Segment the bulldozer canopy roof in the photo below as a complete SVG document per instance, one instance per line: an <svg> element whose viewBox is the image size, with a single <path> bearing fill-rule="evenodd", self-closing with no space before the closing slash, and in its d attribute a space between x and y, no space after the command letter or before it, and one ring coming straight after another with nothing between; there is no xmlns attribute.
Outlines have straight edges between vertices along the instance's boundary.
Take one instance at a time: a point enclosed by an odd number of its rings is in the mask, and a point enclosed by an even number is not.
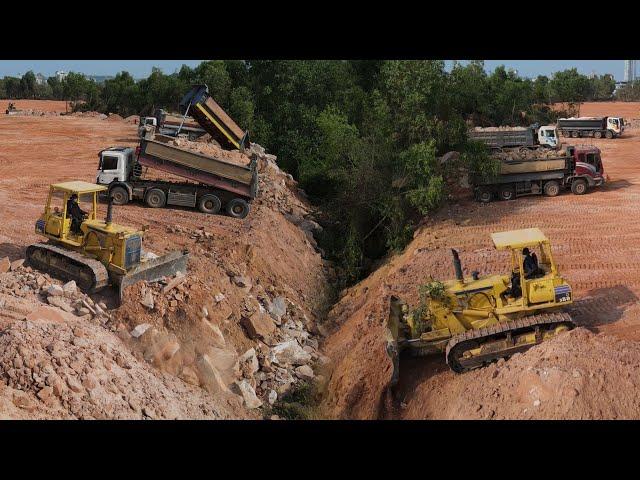
<svg viewBox="0 0 640 480"><path fill-rule="evenodd" d="M95 192L106 191L108 187L87 182L81 181L72 181L68 182L64 182L51 185L55 190L60 190L72 193L76 193L80 194L85 193L91 193Z"/></svg>
<svg viewBox="0 0 640 480"><path fill-rule="evenodd" d="M494 233L491 235L495 248L499 250L504 249L522 248L527 246L536 245L544 242L548 242L548 240L541 230L537 228L529 228L531 229L526 229Z"/></svg>

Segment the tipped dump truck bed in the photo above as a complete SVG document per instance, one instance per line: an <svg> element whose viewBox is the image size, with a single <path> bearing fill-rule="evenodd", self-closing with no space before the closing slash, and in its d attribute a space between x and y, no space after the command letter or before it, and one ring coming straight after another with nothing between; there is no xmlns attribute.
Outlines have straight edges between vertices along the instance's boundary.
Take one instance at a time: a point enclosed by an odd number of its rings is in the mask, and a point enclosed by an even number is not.
<svg viewBox="0 0 640 480"><path fill-rule="evenodd" d="M206 85L196 85L184 96L180 104L182 113L191 115L205 131L222 146L226 148L243 150L245 146L248 146L248 133L242 130L227 114L214 99L210 96Z"/></svg>

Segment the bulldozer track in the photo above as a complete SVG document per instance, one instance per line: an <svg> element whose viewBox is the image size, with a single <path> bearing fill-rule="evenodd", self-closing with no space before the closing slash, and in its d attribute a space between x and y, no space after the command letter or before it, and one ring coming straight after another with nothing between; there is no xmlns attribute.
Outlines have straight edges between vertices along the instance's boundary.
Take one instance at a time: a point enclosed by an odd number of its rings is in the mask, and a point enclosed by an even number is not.
<svg viewBox="0 0 640 480"><path fill-rule="evenodd" d="M465 349L473 348L493 338L499 339L508 332L520 334L535 330L535 327L551 327L565 325L572 329L575 325L571 316L565 312L534 315L512 321L501 322L492 326L475 330L471 330L453 337L449 341L446 348L446 361L452 370L461 373L482 366L487 363L531 348L534 344L526 344L514 349L510 349L507 353L499 350L483 356L475 362L466 362L468 366L463 366L459 360ZM536 343L541 343L542 339Z"/></svg>
<svg viewBox="0 0 640 480"><path fill-rule="evenodd" d="M94 292L106 287L109 283L109 278L107 270L102 263L97 260L87 257L80 253L69 250L50 244L44 244L40 243L31 245L27 248L27 252L26 256L29 263L36 268L42 271L48 272L66 280L74 280L82 290L89 292ZM50 261L56 257L63 260L67 265L64 269ZM83 279L79 276L83 271L87 274ZM40 252L44 254L44 259L37 253Z"/></svg>

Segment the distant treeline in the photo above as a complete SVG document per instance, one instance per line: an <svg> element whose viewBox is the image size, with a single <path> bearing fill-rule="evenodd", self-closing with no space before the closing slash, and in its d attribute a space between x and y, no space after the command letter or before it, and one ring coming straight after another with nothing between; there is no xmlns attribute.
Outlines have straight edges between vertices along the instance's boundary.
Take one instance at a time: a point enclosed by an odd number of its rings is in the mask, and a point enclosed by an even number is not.
<svg viewBox="0 0 640 480"><path fill-rule="evenodd" d="M493 175L497 168L483 145L468 141L466 132L471 125L523 125L553 122L561 112L551 108L552 103L610 99L616 84L610 74L589 78L572 69L527 80L501 66L487 74L481 61L455 65L446 72L444 61L262 61L206 61L194 68L184 66L176 73L168 75L155 68L148 78L136 82L126 71L100 84L72 72L61 83L50 77L45 85L37 85L32 71L20 78L0 79L0 97L84 100L80 108L124 115L151 113L156 106L175 111L182 96L195 83L207 83L211 94L241 127L250 131L252 139L277 155L280 166L292 174L324 213L321 245L343 268L343 283L349 284L365 274L373 261L392 249L403 248L412 237L413 228L424 217L437 210L449 193L447 183L458 175L459 169L437 159L450 150L460 151L462 166L479 175Z"/></svg>

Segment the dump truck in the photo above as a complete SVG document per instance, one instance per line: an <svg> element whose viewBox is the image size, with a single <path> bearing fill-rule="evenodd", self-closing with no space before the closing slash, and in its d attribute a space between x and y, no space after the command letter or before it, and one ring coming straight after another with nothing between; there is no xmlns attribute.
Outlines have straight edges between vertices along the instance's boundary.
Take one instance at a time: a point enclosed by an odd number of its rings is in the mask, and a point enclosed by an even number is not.
<svg viewBox="0 0 640 480"><path fill-rule="evenodd" d="M153 136L156 133L163 135L176 137L181 134L187 135L188 139L193 141L207 133L192 117L174 114L170 113L163 109L156 109L153 116L145 117L141 116L138 131L140 138Z"/></svg>
<svg viewBox="0 0 640 480"><path fill-rule="evenodd" d="M147 225L141 229L118 225L113 222L113 202L109 202L105 220L98 219L98 193L107 191L107 187L81 181L71 181L51 185L43 212L35 223L35 233L46 238L49 242L32 244L26 250L26 260L35 268L66 280L73 280L84 292L93 293L110 286L117 288L120 302L127 286L142 280L152 281L181 272L186 273L189 252L175 251L159 257L143 250L142 244ZM73 196L77 197L80 209L87 213L75 229L69 203Z"/></svg>
<svg viewBox="0 0 640 480"><path fill-rule="evenodd" d="M539 126L537 123L528 127L479 127L469 130L468 135L470 139L483 142L493 150L499 150L505 148L521 148L534 149L542 147L547 148L558 148L558 138L556 127L552 125Z"/></svg>
<svg viewBox="0 0 640 480"><path fill-rule="evenodd" d="M446 362L454 372L461 373L480 367L502 358L508 358L576 327L566 308L573 303L572 288L560 274L552 255L551 243L538 227L519 230L493 233L491 237L496 250L510 252L510 267L505 268L505 274L481 276L479 272L472 272L470 277L464 275L459 253L452 248L455 279L442 281L427 277L426 283L419 288L420 304L411 309L407 303L395 296L390 297L389 312L386 324L387 340L387 352L393 362L392 386L398 382L400 369L400 355L403 351L418 357L441 353L445 355Z"/></svg>
<svg viewBox="0 0 640 480"><path fill-rule="evenodd" d="M257 194L258 185L257 158L255 154L248 158L248 166L242 166L175 146L169 143L174 138L156 135L153 140L143 138L135 151L130 147L112 147L99 152L99 163L96 183L108 186L110 196L116 205L122 205L134 200L142 201L151 208L159 208L172 205L185 207L196 208L204 213L216 214L223 210L230 216L236 218L245 218L249 212L249 203ZM185 182L143 179L143 174L149 169L159 171L183 178Z"/></svg>
<svg viewBox="0 0 640 480"><path fill-rule="evenodd" d="M248 132L242 130L227 114L213 98L209 94L207 85L195 85L183 98L180 103L180 107L182 115L191 115L204 130L222 147L226 149L237 149L241 151L250 146Z"/></svg>
<svg viewBox="0 0 640 480"><path fill-rule="evenodd" d="M608 139L616 138L622 135L624 131L624 119L620 117L572 117L570 118L560 118L557 122L557 128L561 135L574 138L587 137L600 138L604 137Z"/></svg>
<svg viewBox="0 0 640 480"><path fill-rule="evenodd" d="M514 156L500 159L499 172L495 178L473 180L476 199L485 203L497 198L503 200L511 200L519 196L543 194L547 196L557 196L563 188L570 188L573 193L579 195L586 193L589 189L603 185L605 181L604 171L600 149L594 146L584 145L582 146L570 146L560 151L558 155L529 158Z"/></svg>

